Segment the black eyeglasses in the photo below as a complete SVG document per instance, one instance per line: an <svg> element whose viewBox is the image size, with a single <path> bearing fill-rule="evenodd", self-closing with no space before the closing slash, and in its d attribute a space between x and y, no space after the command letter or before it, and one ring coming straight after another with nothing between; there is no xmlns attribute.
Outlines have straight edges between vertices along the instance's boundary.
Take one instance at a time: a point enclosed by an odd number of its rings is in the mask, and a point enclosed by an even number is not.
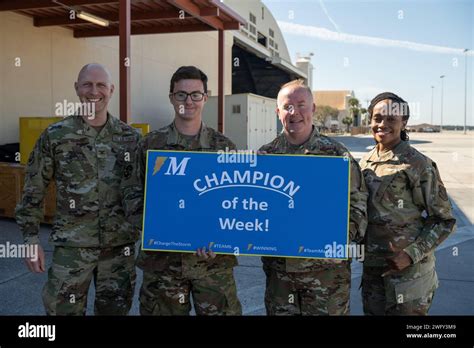
<svg viewBox="0 0 474 348"><path fill-rule="evenodd" d="M186 101L189 95L190 96L192 101L202 101L204 96L207 94L202 92L196 91L189 93L183 91L179 91L177 92L173 93L169 93L174 97L175 100L180 101Z"/></svg>

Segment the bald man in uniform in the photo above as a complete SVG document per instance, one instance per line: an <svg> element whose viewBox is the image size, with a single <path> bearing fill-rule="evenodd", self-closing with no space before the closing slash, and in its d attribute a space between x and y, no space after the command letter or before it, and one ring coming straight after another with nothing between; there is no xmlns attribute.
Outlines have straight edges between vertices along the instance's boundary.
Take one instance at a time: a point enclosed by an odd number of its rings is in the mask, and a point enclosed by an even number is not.
<svg viewBox="0 0 474 348"><path fill-rule="evenodd" d="M131 306L135 284L134 252L138 234L125 218L119 186L122 177L130 169L136 145L140 136L136 130L111 115L106 109L114 91L109 71L101 64L88 64L80 70L74 86L81 103L81 111L92 109L93 113L79 112L51 125L41 134L30 156L26 170L25 183L22 199L16 210L16 219L24 238L24 243L38 247L38 258L24 260L32 273L45 273L45 256L39 240L39 226L43 213L42 204L49 182L54 181L56 185L56 213L49 241L54 247L52 263L48 271L48 280L43 290L42 297L47 315L86 315L88 289L93 278L96 292L94 311L96 315L127 315Z"/></svg>

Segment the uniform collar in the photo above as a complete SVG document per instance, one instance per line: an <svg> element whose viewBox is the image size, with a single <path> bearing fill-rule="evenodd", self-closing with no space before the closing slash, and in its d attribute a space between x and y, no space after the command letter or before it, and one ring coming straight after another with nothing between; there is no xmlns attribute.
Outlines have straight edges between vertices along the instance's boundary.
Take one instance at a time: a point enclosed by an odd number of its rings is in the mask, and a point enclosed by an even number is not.
<svg viewBox="0 0 474 348"><path fill-rule="evenodd" d="M210 135L209 137L210 131L209 129L204 122L201 122L201 126L200 130L198 134L198 138L199 144L201 148L210 148L210 142L209 144ZM172 145L180 143L178 142L179 138L184 136L177 130L174 120L169 126L169 131L170 129L169 135L167 139L167 145Z"/></svg>
<svg viewBox="0 0 474 348"><path fill-rule="evenodd" d="M292 149L306 148L306 146L310 144L315 137L319 137L320 135L316 127L313 124L313 129L308 139L303 143L299 145L295 145L289 142L283 130L280 135L282 144L283 144L284 148L294 148Z"/></svg>
<svg viewBox="0 0 474 348"><path fill-rule="evenodd" d="M401 156L406 154L410 146L408 141L402 141L398 144L391 150L380 152L378 151L377 146L373 149L371 154L367 162L380 162L395 161L399 161Z"/></svg>
<svg viewBox="0 0 474 348"><path fill-rule="evenodd" d="M106 136L110 134L121 134L120 121L114 117L108 112L107 115L107 120L105 124L100 133L101 136ZM94 137L97 136L97 131L90 125L86 122L82 116L76 116L79 128L77 132L80 134L82 134Z"/></svg>

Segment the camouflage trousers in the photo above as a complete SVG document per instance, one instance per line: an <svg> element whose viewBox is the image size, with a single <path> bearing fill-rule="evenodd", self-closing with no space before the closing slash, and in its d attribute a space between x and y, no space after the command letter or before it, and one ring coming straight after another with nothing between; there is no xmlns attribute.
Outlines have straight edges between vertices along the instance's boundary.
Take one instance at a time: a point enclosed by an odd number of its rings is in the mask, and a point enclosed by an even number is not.
<svg viewBox="0 0 474 348"><path fill-rule="evenodd" d="M237 291L232 268L210 270L200 277L193 278L189 276L185 277L181 272L173 270L161 271L154 271L144 270L143 277L143 283L140 292L140 315L189 315L191 308L190 296L192 296L195 311L197 315L241 315L242 311L240 302L237 297Z"/></svg>
<svg viewBox="0 0 474 348"><path fill-rule="evenodd" d="M365 315L427 315L432 303L435 291L432 286L433 280L436 274L433 268L432 272L434 275L427 273L425 277L398 283L409 291L402 293L402 290L397 290L397 285L391 277L382 277L381 274L386 270L382 267L364 267L361 286L362 288L363 310Z"/></svg>
<svg viewBox="0 0 474 348"><path fill-rule="evenodd" d="M331 267L316 271L302 272L288 272L278 271L269 267L264 266L264 270L266 277L265 304L267 315L348 315L350 311L350 290L351 280L350 263L343 263Z"/></svg>
<svg viewBox="0 0 474 348"><path fill-rule="evenodd" d="M96 315L127 315L131 306L135 285L136 276L135 269L135 244L109 248L85 248L56 246L54 250L52 264L48 271L48 279L42 293L43 301L47 315L86 315L88 289L93 278L95 289L95 300L94 311Z"/></svg>

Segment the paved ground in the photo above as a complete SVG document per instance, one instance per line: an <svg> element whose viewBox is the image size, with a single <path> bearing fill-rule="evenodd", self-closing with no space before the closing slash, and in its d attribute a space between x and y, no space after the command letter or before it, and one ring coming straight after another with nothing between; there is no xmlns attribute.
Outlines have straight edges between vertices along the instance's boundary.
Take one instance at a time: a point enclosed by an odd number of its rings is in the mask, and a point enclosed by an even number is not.
<svg viewBox="0 0 474 348"><path fill-rule="evenodd" d="M474 231L472 223L474 219L474 179L474 134L465 135L453 132L446 132L441 134L427 134L415 133L411 134L412 144L418 149L437 162L443 179L455 207L455 214L458 220L458 230L439 247L436 253L438 275L441 282L435 296L431 314L474 315L474 267ZM34 275L29 273L20 259L0 259L0 315L42 315L41 290L47 275ZM240 264L235 270L238 287L238 293L243 305L245 315L264 315L263 297L264 289L264 277L259 257L239 257ZM355 261L353 267L351 299L351 311L353 315L362 315L362 308L359 288L360 283L361 265ZM363 136L349 137L336 137L348 147L356 158L360 158L373 144L372 138ZM16 224L11 219L0 219L0 244L21 242ZM48 226L42 226L41 237L46 252L48 264L50 263L52 247L47 246ZM138 315L138 303L136 295L131 314ZM93 307L93 289L91 288L89 299L89 310ZM141 282L141 274L139 274L137 287Z"/></svg>

